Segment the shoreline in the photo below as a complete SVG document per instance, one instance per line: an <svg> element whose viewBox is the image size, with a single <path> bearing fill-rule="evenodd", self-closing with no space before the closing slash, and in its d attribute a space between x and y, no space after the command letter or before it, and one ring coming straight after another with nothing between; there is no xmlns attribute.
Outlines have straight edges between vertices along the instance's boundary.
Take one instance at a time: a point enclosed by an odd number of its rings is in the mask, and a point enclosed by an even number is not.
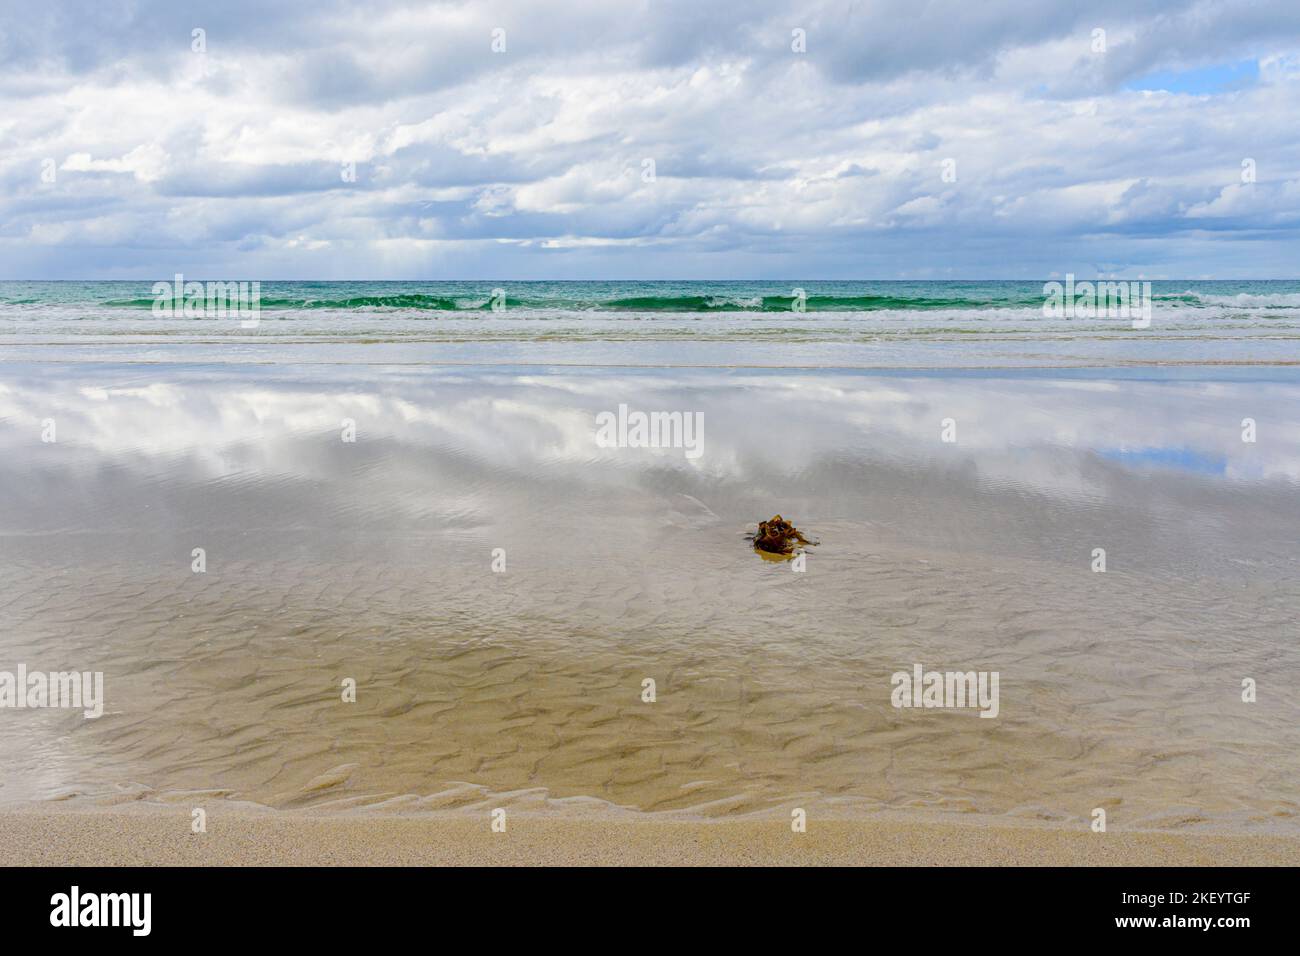
<svg viewBox="0 0 1300 956"><path fill-rule="evenodd" d="M764 364L724 363L582 363L570 361L456 361L448 360L408 361L387 360L366 362L352 358L335 360L273 359L258 361L242 358L205 358L201 360L147 359L112 357L101 359L39 359L5 356L0 352L0 363L40 365L142 365L147 366L230 365L264 367L301 366L355 366L369 368L452 368L515 369L553 368L583 370L609 369L659 371L698 370L726 370L768 372L801 372L866 373L924 377L957 373L1023 373L1026 378L1034 374L1087 373L1099 378L1099 373L1122 373L1145 370L1156 371L1199 369L1215 370L1216 374L1230 369L1300 368L1300 360L1265 359L1257 360L1178 360L1162 362L1143 359L1103 361L1088 364L1032 365L997 364L977 365ZM284 344L303 345L332 344L353 345L384 345L397 343L342 343L294 342ZM74 346L79 343L49 342L35 345ZM193 344L222 344L214 341ZM18 348L34 343L19 343Z"/></svg>
<svg viewBox="0 0 1300 956"><path fill-rule="evenodd" d="M809 821L806 833L794 833L782 817L704 821L511 814L505 832L492 832L488 813L366 816L243 811L208 816L206 833L191 833L189 810L151 807L130 809L0 810L0 865L9 866L366 866L639 865L643 866L814 865L869 866L1293 866L1300 864L1300 836L1144 831L1097 833L1051 826L835 818Z"/></svg>
<svg viewBox="0 0 1300 956"><path fill-rule="evenodd" d="M412 369L431 368L541 368L676 371L688 369L769 372L853 372L914 375L922 374L1032 372L1054 374L1154 371L1224 375L1269 372L1293 374L1298 364L1290 349L1274 347L1297 339L1262 335L1229 342L1206 338L1132 339L1127 337L975 338L971 335L937 338L825 341L760 339L654 340L531 338L486 340L409 338L358 334L339 337L270 334L196 339L163 335L152 337L84 335L31 340L0 333L0 362L7 365L136 366L153 368L194 366L261 367L307 366ZM1206 350L1215 342L1229 347Z"/></svg>

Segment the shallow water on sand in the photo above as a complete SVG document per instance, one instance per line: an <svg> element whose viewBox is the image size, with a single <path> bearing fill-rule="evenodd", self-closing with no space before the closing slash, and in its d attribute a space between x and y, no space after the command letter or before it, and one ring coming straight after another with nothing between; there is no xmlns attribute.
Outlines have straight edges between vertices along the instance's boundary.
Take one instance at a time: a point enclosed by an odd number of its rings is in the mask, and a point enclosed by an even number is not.
<svg viewBox="0 0 1300 956"><path fill-rule="evenodd" d="M1 801L194 799L194 791L278 807L377 806L410 810L587 799L643 810L721 814L799 807L965 811L1078 822L1105 806L1112 826L1295 826L1300 759L1297 543L1300 538L1300 374L1288 371L900 374L738 370L8 362L0 366L0 669L104 671L106 715L94 721L67 710L0 710ZM925 669L1000 672L1000 714L891 707L891 674ZM618 407L704 414L702 451L598 447L595 415ZM778 511L819 540L802 573L755 557L742 533ZM1242 679L1258 681L1258 702L1242 703ZM1240 440L1244 417L1257 420L1258 441ZM206 573L192 573L192 549L206 549ZM1092 572L1093 548L1106 549L1107 572ZM356 421L356 442L339 439L342 420ZM57 443L40 441L45 419L57 423ZM340 700L345 678L357 683L356 703ZM656 702L642 702L644 679L656 681ZM505 573L492 570L495 548L505 549ZM957 441L940 440L951 417Z"/></svg>

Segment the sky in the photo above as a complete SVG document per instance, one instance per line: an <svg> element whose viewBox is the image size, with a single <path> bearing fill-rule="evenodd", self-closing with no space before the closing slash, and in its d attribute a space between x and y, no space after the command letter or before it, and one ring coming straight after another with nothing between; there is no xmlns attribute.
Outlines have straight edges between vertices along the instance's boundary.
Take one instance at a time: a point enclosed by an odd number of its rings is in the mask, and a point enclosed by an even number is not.
<svg viewBox="0 0 1300 956"><path fill-rule="evenodd" d="M1293 0L835 0L801 3L737 0L422 2L95 0L0 0L0 278L271 279L1040 278L1064 275L1160 278L1300 278L1300 4Z"/></svg>

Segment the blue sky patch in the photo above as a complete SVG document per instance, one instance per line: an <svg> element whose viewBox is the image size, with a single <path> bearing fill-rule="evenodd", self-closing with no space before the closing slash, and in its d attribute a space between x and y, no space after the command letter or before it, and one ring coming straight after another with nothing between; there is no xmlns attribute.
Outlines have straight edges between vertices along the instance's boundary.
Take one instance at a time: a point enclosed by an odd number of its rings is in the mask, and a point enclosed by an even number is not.
<svg viewBox="0 0 1300 956"><path fill-rule="evenodd" d="M1252 86L1258 81L1259 72L1258 61L1253 58L1239 61L1219 64L1183 71L1160 71L1129 81L1123 88L1133 91L1152 91L1161 90L1173 93L1200 94L1228 92Z"/></svg>

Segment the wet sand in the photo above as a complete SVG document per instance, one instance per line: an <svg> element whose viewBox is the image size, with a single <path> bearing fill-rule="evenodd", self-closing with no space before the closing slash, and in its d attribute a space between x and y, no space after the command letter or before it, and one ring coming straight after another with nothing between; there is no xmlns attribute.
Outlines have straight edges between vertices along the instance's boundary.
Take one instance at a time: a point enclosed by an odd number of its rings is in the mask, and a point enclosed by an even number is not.
<svg viewBox="0 0 1300 956"><path fill-rule="evenodd" d="M59 710L0 711L1 802L12 862L62 858L182 860L194 847L173 841L172 807L202 805L226 827L208 863L270 850L379 862L462 859L507 852L477 833L485 807L508 809L513 862L620 859L635 846L653 862L814 859L850 862L957 862L969 843L985 862L1136 862L1294 859L1300 806L1300 708L1287 690L1300 680L1300 650L1287 638L1300 606L1297 584L1300 377L1290 370L1112 373L873 374L717 371L7 363L0 399L1 666L104 671L106 711L97 721ZM893 708L890 675L914 666L1001 673L1000 715ZM595 446L594 415L617 405L704 413L704 453ZM756 559L742 534L779 510L819 540L803 573ZM787 845L789 807L806 807L812 821L799 850ZM1094 808L1107 810L1110 834L1087 831ZM1240 420L1259 419L1259 442L1241 442ZM43 419L58 421L58 443L39 442ZM922 822L881 819L898 811L941 815ZM1094 547L1107 548L1107 572L1090 570ZM1258 701L1242 702L1242 678L1258 681ZM957 442L939 437L946 417L957 421ZM357 442L340 441L342 421L356 422ZM193 548L205 548L206 570L192 571Z"/></svg>

